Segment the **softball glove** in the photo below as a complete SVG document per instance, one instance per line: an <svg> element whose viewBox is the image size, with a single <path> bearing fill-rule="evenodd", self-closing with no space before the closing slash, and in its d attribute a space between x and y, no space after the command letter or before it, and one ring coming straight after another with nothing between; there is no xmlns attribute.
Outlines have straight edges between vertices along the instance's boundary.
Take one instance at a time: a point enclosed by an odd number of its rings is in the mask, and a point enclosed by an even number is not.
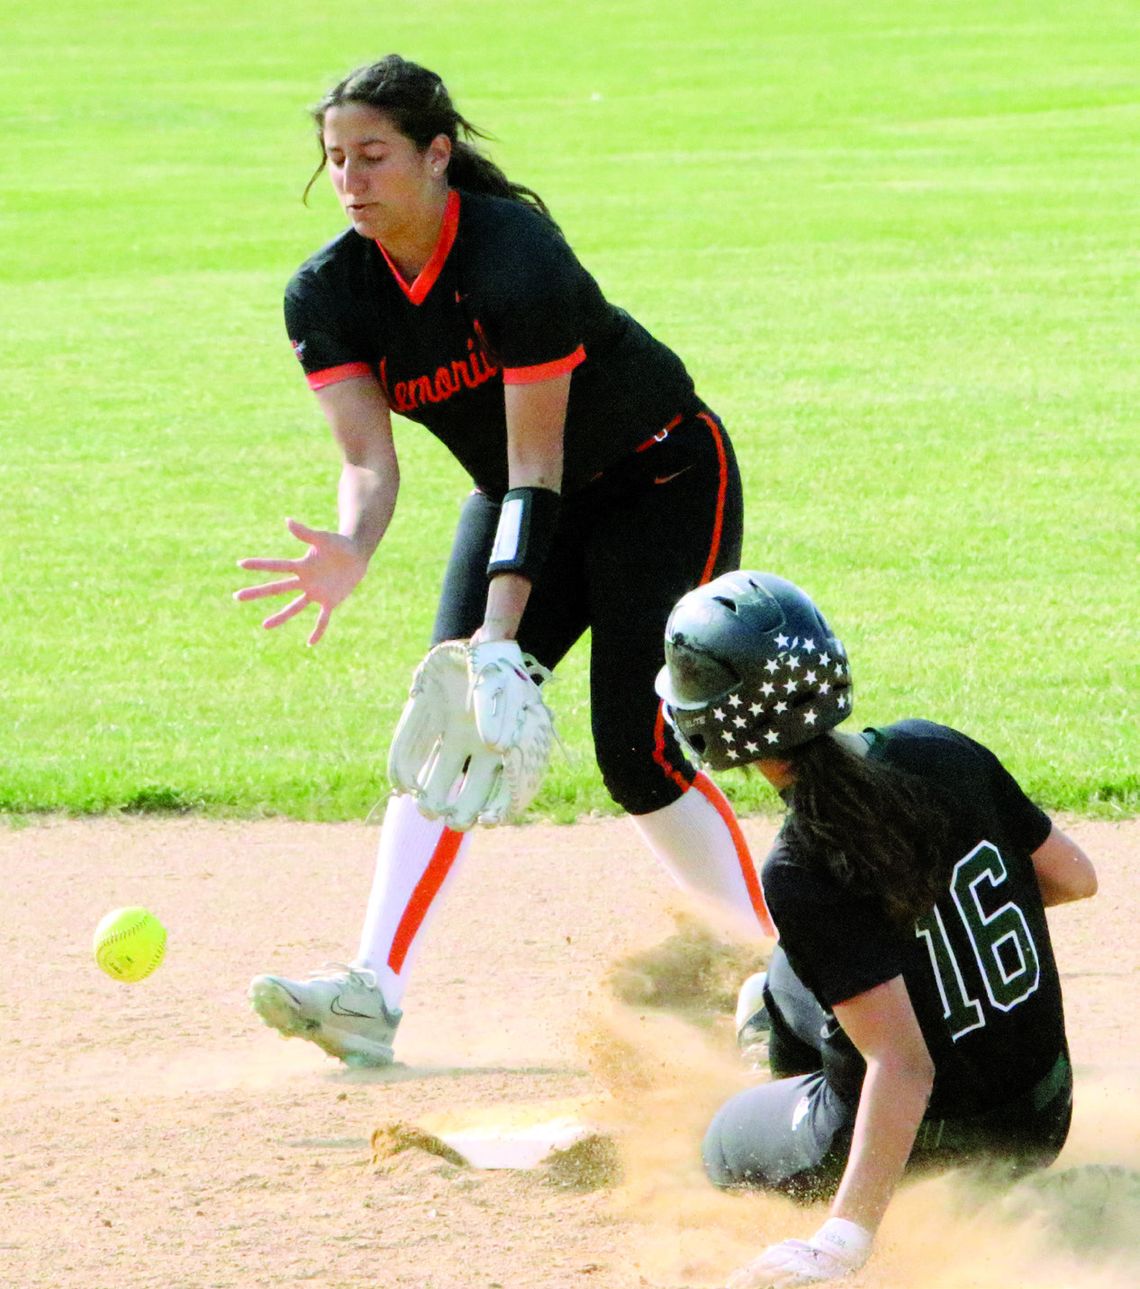
<svg viewBox="0 0 1140 1289"><path fill-rule="evenodd" d="M389 750L388 773L394 789L415 796L421 812L430 818L442 818L453 830L466 831L477 823L494 825L517 820L538 791L555 739L552 716L539 691L551 674L509 640L474 645L458 639L437 644L419 665Z"/></svg>

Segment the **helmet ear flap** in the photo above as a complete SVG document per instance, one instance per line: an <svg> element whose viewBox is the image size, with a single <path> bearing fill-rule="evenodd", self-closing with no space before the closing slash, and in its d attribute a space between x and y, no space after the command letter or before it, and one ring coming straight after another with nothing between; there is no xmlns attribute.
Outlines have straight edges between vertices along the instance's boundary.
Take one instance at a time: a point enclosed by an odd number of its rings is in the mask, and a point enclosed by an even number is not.
<svg viewBox="0 0 1140 1289"><path fill-rule="evenodd" d="M675 712L667 702L662 702L662 710L666 721L673 733L682 752L688 760L698 767L705 762L708 750L706 737L697 730L686 732L679 722Z"/></svg>

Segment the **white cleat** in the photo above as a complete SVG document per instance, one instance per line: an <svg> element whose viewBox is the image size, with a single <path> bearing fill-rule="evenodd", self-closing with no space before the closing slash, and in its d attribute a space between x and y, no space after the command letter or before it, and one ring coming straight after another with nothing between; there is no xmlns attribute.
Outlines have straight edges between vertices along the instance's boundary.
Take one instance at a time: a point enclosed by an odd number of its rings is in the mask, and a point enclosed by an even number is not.
<svg viewBox="0 0 1140 1289"><path fill-rule="evenodd" d="M248 993L253 1009L266 1025L279 1031L283 1036L306 1038L330 1055L352 1066L386 1066L393 1062L393 1037L403 1012L389 1010L378 987L375 974L367 969L335 964L302 982L266 974L253 978Z"/></svg>
<svg viewBox="0 0 1140 1289"><path fill-rule="evenodd" d="M735 1015L735 1023L738 1046L744 1050L764 1038L771 1027L763 993L767 973L760 971L746 978L739 991Z"/></svg>

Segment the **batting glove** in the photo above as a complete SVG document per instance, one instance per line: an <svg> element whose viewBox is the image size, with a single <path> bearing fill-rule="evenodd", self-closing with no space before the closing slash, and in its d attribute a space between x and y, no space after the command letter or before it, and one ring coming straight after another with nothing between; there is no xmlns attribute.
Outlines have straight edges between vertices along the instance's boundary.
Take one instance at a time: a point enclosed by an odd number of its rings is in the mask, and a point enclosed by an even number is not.
<svg viewBox="0 0 1140 1289"><path fill-rule="evenodd" d="M768 1248L758 1257L730 1277L726 1289L793 1289L843 1277L860 1269L870 1256L872 1235L857 1224L841 1218L830 1218L808 1242L790 1239Z"/></svg>

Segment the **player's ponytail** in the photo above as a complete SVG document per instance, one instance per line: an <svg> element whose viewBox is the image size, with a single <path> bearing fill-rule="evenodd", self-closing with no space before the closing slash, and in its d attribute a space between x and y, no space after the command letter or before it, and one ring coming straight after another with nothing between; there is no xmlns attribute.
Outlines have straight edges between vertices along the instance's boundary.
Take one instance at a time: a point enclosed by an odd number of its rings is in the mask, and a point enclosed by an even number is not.
<svg viewBox="0 0 1140 1289"><path fill-rule="evenodd" d="M879 896L890 919L905 925L929 910L946 884L944 845L949 827L948 809L929 783L883 762L858 755L839 739L824 735L787 753L794 780L788 796L790 810L783 829L784 838L797 854L822 857L831 875L854 892Z"/></svg>
<svg viewBox="0 0 1140 1289"><path fill-rule="evenodd" d="M451 140L452 148L448 171L450 186L526 203L550 218L548 207L534 190L510 180L502 170L473 144L472 139L489 137L458 113L439 75L392 53L379 61L351 72L324 95L312 110L322 159L304 191L306 196L326 165L323 137L324 119L330 108L350 103L362 104L384 113L421 152L441 133Z"/></svg>

